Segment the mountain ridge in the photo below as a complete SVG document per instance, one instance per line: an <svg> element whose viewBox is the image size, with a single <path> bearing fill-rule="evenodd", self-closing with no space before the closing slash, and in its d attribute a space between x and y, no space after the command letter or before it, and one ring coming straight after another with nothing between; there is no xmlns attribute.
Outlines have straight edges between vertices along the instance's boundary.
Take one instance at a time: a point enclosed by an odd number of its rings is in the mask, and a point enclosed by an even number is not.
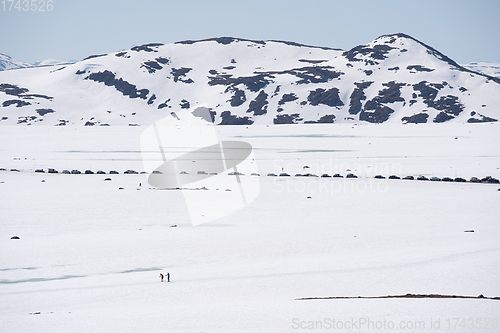
<svg viewBox="0 0 500 333"><path fill-rule="evenodd" d="M0 71L1 71L20 68L24 68L32 66L31 64L20 61L14 59L10 56L2 53L0 53Z"/></svg>
<svg viewBox="0 0 500 333"><path fill-rule="evenodd" d="M73 60L69 61L64 61L56 59L47 59L39 61L32 63L28 63L14 59L10 56L5 54L0 53L0 71L13 70L26 68L41 67L53 66L60 65L66 65L75 63L76 61Z"/></svg>
<svg viewBox="0 0 500 333"><path fill-rule="evenodd" d="M0 72L0 124L99 125L147 125L172 113L182 118L182 112L191 112L202 105L210 110L217 125L231 125L314 123L373 123L396 122L402 123L481 122L497 121L500 114L496 107L500 102L500 79L465 68L435 49L406 34L399 33L377 37L374 41L346 50L308 45L284 41L262 41L228 37L182 41L170 44L151 43L108 54L90 56L74 64Z"/></svg>

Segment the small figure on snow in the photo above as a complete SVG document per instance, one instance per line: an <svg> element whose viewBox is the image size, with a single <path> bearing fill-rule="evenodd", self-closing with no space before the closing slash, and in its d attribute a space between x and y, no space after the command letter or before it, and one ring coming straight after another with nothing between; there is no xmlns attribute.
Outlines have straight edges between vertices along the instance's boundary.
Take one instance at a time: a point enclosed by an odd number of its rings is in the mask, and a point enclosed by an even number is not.
<svg viewBox="0 0 500 333"><path fill-rule="evenodd" d="M167 282L170 282L170 275L168 271L166 275L167 277Z"/></svg>
<svg viewBox="0 0 500 333"><path fill-rule="evenodd" d="M163 282L164 276L161 272L160 275L161 282Z"/></svg>

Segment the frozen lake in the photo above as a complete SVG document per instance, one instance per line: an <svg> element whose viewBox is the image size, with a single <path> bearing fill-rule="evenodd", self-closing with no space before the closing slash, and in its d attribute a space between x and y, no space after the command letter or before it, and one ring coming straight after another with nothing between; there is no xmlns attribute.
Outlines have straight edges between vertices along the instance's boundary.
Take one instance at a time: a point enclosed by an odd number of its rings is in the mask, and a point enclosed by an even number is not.
<svg viewBox="0 0 500 333"><path fill-rule="evenodd" d="M490 323L490 332L498 331L500 301L487 299L423 298L297 300L304 297L404 295L408 293L500 297L500 197L499 184L374 179L374 175L471 177L500 176L500 124L430 125L297 125L268 127L218 126L219 138L246 141L253 146L260 175L260 192L256 200L231 215L195 227L191 224L185 200L181 190L159 190L148 187L146 175L124 175L125 169L143 170L139 137L143 129L135 127L83 128L32 127L0 127L0 168L21 170L0 172L0 327L6 332L302 332L327 331L333 320L343 325L340 331L391 331L389 322L397 327L419 327L419 333L451 330L476 331L476 326L463 329L453 318L465 319L464 324ZM35 169L119 170L120 175L77 175L34 173ZM358 179L309 177L293 177L297 173L355 173ZM171 272L171 283L160 282L159 273ZM267 177L271 173L288 172L292 177ZM207 194L217 190L207 186ZM16 234L20 240L9 239Z"/></svg>

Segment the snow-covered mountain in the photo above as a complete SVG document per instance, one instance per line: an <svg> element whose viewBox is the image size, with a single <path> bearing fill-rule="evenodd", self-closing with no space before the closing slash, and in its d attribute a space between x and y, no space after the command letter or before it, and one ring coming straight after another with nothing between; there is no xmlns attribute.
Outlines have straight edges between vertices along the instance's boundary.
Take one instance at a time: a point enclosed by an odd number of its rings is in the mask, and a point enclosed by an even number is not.
<svg viewBox="0 0 500 333"><path fill-rule="evenodd" d="M50 66L63 65L72 64L78 61L64 61L56 59L47 59L39 61L32 63L28 63L12 59L9 55L3 54L0 53L0 71L3 71L13 69L29 68L36 67Z"/></svg>
<svg viewBox="0 0 500 333"><path fill-rule="evenodd" d="M182 114L203 106L210 109L216 124L271 124L365 122L374 123L484 122L495 121L500 118L500 79L472 71L461 66L433 48L405 34L384 35L367 44L355 47L348 51L323 47L316 47L281 41L256 41L226 37L194 41L184 41L171 44L147 44L111 54L91 56L74 64L0 72L0 124L95 125L146 125L171 114L182 119Z"/></svg>
<svg viewBox="0 0 500 333"><path fill-rule="evenodd" d="M471 70L484 74L498 78L500 78L500 64L495 63L479 62L472 62L462 66L464 67Z"/></svg>
<svg viewBox="0 0 500 333"><path fill-rule="evenodd" d="M9 56L5 54L0 53L0 71L3 71L11 69L24 68L32 66L31 64L16 60L13 59Z"/></svg>

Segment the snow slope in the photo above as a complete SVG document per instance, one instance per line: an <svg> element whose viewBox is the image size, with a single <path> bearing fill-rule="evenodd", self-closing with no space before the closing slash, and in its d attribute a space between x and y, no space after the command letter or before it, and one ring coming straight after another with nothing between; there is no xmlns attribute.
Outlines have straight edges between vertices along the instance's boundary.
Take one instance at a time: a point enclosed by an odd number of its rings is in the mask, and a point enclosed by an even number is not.
<svg viewBox="0 0 500 333"><path fill-rule="evenodd" d="M63 66L35 68L0 73L0 124L43 125L148 125L172 112L189 112L203 105L211 110L216 124L229 125L312 123L395 123L490 122L499 120L500 80L462 67L433 48L403 33L379 37L372 42L346 51L279 41L254 41L225 37L196 41L185 41L172 44L149 44L110 54L91 56L80 62Z"/></svg>
<svg viewBox="0 0 500 333"><path fill-rule="evenodd" d="M296 300L301 297L430 294L500 296L499 273L500 262L498 184L453 183L373 179L374 174L480 177L490 175L500 179L500 156L494 145L500 138L499 123L480 124L354 125L217 126L221 139L243 140L253 145L261 175L261 192L258 199L244 209L212 223L192 227L181 191L148 190L146 175L74 175L33 173L36 168L125 170L142 168L139 141L141 127L2 127L0 154L0 168L19 168L20 172L0 171L0 298L0 327L7 332L299 332L329 331L325 325L332 322L367 323L360 329L338 329L345 332L362 331L392 332L396 330L372 327L391 323L396 327L419 327L418 333L452 330L475 332L479 322L499 323L500 301L484 299L386 299ZM306 164L312 173L357 173L358 179L266 177L267 172L301 172ZM161 284L158 274L169 272L173 282ZM453 319L464 320L466 326L472 318L472 330Z"/></svg>

